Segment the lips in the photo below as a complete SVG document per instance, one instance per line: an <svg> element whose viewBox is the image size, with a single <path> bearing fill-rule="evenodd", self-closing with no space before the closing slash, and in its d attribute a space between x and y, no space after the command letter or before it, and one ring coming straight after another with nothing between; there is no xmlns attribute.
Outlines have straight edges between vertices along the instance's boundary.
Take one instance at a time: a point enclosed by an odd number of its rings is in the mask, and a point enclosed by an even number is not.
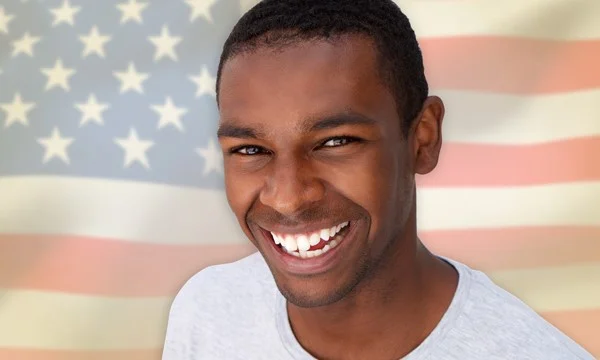
<svg viewBox="0 0 600 360"><path fill-rule="evenodd" d="M304 275L321 273L334 266L341 259L337 255L347 239L351 238L356 231L356 221L344 221L330 227L324 227L318 230L304 231L271 231L261 228L264 238L269 241L271 245L266 249L271 255L269 258L279 264L279 266L288 272L300 275ZM319 236L317 241L316 235Z"/></svg>
<svg viewBox="0 0 600 360"><path fill-rule="evenodd" d="M326 252L330 249L335 247L341 239L341 236L349 224L349 220L335 225L314 231L303 233L284 233L270 232L271 237L275 244L279 246L293 256L304 258L319 256Z"/></svg>

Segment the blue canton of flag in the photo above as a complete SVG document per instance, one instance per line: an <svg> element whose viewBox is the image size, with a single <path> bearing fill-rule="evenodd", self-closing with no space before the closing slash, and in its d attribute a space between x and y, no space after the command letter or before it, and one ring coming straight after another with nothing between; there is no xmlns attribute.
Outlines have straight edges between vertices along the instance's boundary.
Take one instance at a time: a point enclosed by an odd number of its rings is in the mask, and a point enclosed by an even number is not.
<svg viewBox="0 0 600 360"><path fill-rule="evenodd" d="M0 176L29 175L48 175L130 180L207 188L222 188L222 160L215 133L218 116L215 99L215 76L222 45L229 30L237 19L230 14L240 14L240 3L235 1L199 0L161 1L119 0L115 1L39 0L11 0L0 5L0 155Z"/></svg>

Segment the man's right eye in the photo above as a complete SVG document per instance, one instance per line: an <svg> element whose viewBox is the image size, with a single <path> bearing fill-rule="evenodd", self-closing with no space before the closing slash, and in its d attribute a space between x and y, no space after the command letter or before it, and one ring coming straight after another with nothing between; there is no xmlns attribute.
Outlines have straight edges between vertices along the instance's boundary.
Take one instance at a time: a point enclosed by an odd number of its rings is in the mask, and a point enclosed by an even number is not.
<svg viewBox="0 0 600 360"><path fill-rule="evenodd" d="M261 147L255 146L242 146L234 148L230 151L232 154L236 154L245 155L247 156L260 154L266 152Z"/></svg>

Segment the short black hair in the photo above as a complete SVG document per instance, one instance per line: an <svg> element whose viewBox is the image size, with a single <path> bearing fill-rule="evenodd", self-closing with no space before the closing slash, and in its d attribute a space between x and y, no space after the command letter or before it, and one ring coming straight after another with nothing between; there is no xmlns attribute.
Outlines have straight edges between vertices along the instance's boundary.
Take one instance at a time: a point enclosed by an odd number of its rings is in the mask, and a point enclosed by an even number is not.
<svg viewBox="0 0 600 360"><path fill-rule="evenodd" d="M216 90L218 103L219 85L223 67L227 60L239 54L262 48L275 48L313 39L331 39L337 36L350 34L365 35L373 40L378 52L379 72L385 85L388 86L395 98L403 132L407 133L428 95L428 86L424 72L423 58L416 36L408 18L392 0L262 0L242 16L232 30L223 47L217 74Z"/></svg>

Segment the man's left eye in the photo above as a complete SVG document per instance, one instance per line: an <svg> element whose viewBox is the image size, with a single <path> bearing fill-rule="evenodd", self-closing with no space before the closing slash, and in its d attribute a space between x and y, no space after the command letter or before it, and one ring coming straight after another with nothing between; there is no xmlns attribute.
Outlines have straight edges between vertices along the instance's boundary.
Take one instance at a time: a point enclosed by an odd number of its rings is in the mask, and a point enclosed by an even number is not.
<svg viewBox="0 0 600 360"><path fill-rule="evenodd" d="M354 141L356 141L356 139L349 137L336 137L330 139L323 143L322 147L334 147L341 146L345 145Z"/></svg>

